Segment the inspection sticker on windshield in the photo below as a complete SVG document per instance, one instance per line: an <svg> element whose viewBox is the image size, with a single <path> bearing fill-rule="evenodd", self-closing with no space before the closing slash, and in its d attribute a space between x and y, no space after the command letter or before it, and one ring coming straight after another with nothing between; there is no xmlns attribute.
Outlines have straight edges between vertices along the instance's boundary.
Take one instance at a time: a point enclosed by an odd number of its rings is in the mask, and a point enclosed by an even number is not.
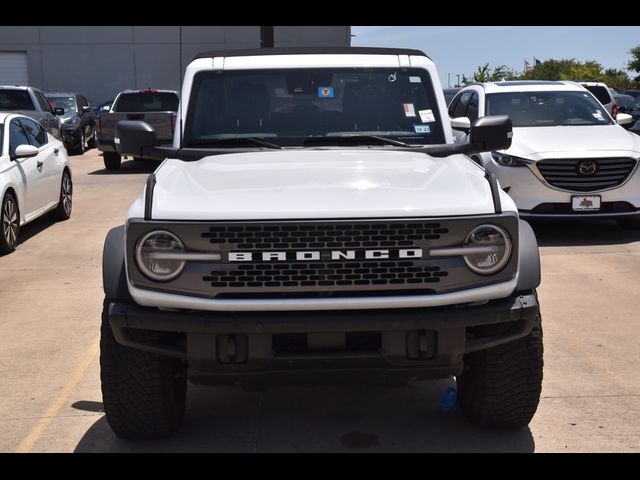
<svg viewBox="0 0 640 480"><path fill-rule="evenodd" d="M435 122L435 117L433 114L431 109L426 109L428 110L419 110L419 114L422 122L425 123Z"/></svg>
<svg viewBox="0 0 640 480"><path fill-rule="evenodd" d="M409 78L409 82L412 83L421 83L421 78L418 76L410 76Z"/></svg>
<svg viewBox="0 0 640 480"><path fill-rule="evenodd" d="M413 103L404 103L403 106L404 112L406 117L416 117L415 109Z"/></svg>
<svg viewBox="0 0 640 480"><path fill-rule="evenodd" d="M597 111L596 112L592 114L597 120L604 120L603 116L602 116L601 112Z"/></svg>
<svg viewBox="0 0 640 480"><path fill-rule="evenodd" d="M318 97L321 98L334 98L334 88L332 87L319 87L318 90Z"/></svg>
<svg viewBox="0 0 640 480"><path fill-rule="evenodd" d="M430 126L428 125L424 125L414 124L413 126L416 134L429 134L431 133Z"/></svg>

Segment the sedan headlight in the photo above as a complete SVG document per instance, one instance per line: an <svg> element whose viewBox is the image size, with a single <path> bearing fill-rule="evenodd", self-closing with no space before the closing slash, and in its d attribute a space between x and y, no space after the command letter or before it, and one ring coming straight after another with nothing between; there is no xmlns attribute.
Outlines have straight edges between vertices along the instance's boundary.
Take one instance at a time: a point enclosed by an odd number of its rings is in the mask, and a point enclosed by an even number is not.
<svg viewBox="0 0 640 480"><path fill-rule="evenodd" d="M184 268L186 262L180 259L176 259L176 253L184 253L185 247L179 238L175 235L167 231L157 230L146 234L137 243L135 256L137 264L143 274L154 281L165 282L173 279L180 275Z"/></svg>
<svg viewBox="0 0 640 480"><path fill-rule="evenodd" d="M495 225L485 224L477 227L472 230L465 239L464 246L469 249L469 253L464 256L464 260L468 267L474 272L481 275L490 275L498 272L506 265L510 258L512 250L512 246L511 241L507 232L501 228Z"/></svg>
<svg viewBox="0 0 640 480"><path fill-rule="evenodd" d="M492 151L491 155L494 161L503 166L512 167L521 167L535 162L523 158L505 154L503 153Z"/></svg>

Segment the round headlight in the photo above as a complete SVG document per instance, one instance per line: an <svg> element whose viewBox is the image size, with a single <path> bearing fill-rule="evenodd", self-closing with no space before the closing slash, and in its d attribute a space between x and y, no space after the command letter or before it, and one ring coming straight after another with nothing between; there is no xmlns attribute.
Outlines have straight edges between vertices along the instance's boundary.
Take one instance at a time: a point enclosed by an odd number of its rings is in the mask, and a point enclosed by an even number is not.
<svg viewBox="0 0 640 480"><path fill-rule="evenodd" d="M467 236L464 243L465 247L480 247L478 253L469 254L464 256L465 262L470 269L478 274L485 275L494 274L503 268L509 260L512 248L510 238L506 231L499 227L487 224L476 227Z"/></svg>
<svg viewBox="0 0 640 480"><path fill-rule="evenodd" d="M146 234L139 241L136 248L136 261L139 268L145 276L156 281L168 281L177 277L183 270L186 262L183 260L171 258L172 254L179 253L183 253L185 249L183 244L177 236L169 232L157 230Z"/></svg>

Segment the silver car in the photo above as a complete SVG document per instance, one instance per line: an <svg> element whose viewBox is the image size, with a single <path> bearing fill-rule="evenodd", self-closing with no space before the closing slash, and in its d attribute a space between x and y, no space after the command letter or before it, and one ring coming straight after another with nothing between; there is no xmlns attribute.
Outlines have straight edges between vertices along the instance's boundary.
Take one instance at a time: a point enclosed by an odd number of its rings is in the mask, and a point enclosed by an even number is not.
<svg viewBox="0 0 640 480"><path fill-rule="evenodd" d="M0 111L4 111L8 112L21 114L32 118L38 122L52 135L58 139L60 138L61 122L57 115L61 115L64 109L53 109L46 98L42 91L36 88L27 86L0 86Z"/></svg>

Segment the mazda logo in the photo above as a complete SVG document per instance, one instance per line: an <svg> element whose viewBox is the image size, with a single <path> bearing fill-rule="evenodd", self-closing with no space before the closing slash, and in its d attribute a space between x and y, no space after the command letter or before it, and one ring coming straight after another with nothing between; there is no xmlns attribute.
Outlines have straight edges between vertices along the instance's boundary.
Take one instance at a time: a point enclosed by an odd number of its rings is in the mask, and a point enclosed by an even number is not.
<svg viewBox="0 0 640 480"><path fill-rule="evenodd" d="M598 171L598 163L595 161L588 160L584 161L578 163L576 168L579 175L584 176L595 176Z"/></svg>

